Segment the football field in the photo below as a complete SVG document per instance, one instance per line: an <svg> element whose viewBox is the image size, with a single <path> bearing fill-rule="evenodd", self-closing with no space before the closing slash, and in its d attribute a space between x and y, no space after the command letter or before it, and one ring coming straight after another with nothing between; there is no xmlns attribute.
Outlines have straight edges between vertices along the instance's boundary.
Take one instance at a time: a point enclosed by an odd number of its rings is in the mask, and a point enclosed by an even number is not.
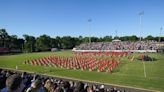
<svg viewBox="0 0 164 92"><path fill-rule="evenodd" d="M0 67L3 68L11 68L15 69L16 66L18 66L18 69L21 70L27 71L40 73L55 76L69 78L73 78L75 79L92 81L104 83L114 84L119 85L135 87L139 88L143 88L153 90L164 91L164 54L162 53L148 53L147 55L156 59L156 61L150 62L145 62L145 69L146 77L145 79L144 72L143 62L140 61L136 59L139 55L140 54L133 54L134 56L134 61L128 61L130 60L125 57L123 57L122 56L121 61L117 67L110 73L93 71L72 70L72 69L59 68L51 66L42 66L30 65L24 64L25 59L26 60L30 60L43 57L47 57L52 55L59 56L72 56L72 52L69 50L65 51L53 52L29 53L28 53L13 55L4 55L0 56Z"/></svg>

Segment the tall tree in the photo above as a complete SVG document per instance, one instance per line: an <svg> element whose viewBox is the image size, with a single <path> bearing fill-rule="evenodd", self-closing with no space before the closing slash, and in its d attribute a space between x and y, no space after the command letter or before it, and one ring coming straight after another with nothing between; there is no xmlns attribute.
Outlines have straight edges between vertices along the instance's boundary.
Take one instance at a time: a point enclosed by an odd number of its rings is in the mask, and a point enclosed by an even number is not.
<svg viewBox="0 0 164 92"><path fill-rule="evenodd" d="M75 47L75 39L70 36L65 36L63 37L62 38L62 47L65 49L73 49L71 48Z"/></svg>
<svg viewBox="0 0 164 92"><path fill-rule="evenodd" d="M83 43L89 43L89 37L84 37L82 40Z"/></svg>
<svg viewBox="0 0 164 92"><path fill-rule="evenodd" d="M55 38L51 38L51 43L50 41L51 48L59 48L58 45L58 43L56 39Z"/></svg>
<svg viewBox="0 0 164 92"><path fill-rule="evenodd" d="M25 35L22 36L25 38L25 42L24 47L25 52L31 52L35 51L35 43L36 41L34 36L30 36L25 34Z"/></svg>
<svg viewBox="0 0 164 92"><path fill-rule="evenodd" d="M134 35L130 36L126 36L120 37L120 40L123 41L136 41L140 39L136 36Z"/></svg>
<svg viewBox="0 0 164 92"><path fill-rule="evenodd" d="M136 36L134 35L133 35L131 36L129 36L129 41L136 41L140 39Z"/></svg>
<svg viewBox="0 0 164 92"><path fill-rule="evenodd" d="M99 40L99 38L97 37L91 37L93 43L94 42L98 42Z"/></svg>
<svg viewBox="0 0 164 92"><path fill-rule="evenodd" d="M21 49L21 50L23 53L24 45L25 40L21 38L18 38L17 40L18 48Z"/></svg>
<svg viewBox="0 0 164 92"><path fill-rule="evenodd" d="M105 36L104 38L103 36L103 41L107 42L111 42L112 40L112 36Z"/></svg>
<svg viewBox="0 0 164 92"><path fill-rule="evenodd" d="M18 35L13 35L9 36L8 48L13 51L18 52L23 52L23 50L24 40L19 38L19 40L17 36Z"/></svg>
<svg viewBox="0 0 164 92"><path fill-rule="evenodd" d="M56 39L58 48L60 49L63 48L62 45L62 41L61 37L57 36Z"/></svg>
<svg viewBox="0 0 164 92"><path fill-rule="evenodd" d="M12 35L9 37L10 41L9 48L12 49L18 49L17 36L16 35Z"/></svg>
<svg viewBox="0 0 164 92"><path fill-rule="evenodd" d="M155 38L153 36L149 35L144 39L147 40L155 40Z"/></svg>
<svg viewBox="0 0 164 92"><path fill-rule="evenodd" d="M7 47L6 44L7 46L6 42L8 41L9 36L7 32L6 33L6 29L0 29L0 47Z"/></svg>
<svg viewBox="0 0 164 92"><path fill-rule="evenodd" d="M48 36L44 34L45 35L42 35L36 39L36 50L38 51L42 50L40 51L47 51L51 49L51 40L50 36Z"/></svg>

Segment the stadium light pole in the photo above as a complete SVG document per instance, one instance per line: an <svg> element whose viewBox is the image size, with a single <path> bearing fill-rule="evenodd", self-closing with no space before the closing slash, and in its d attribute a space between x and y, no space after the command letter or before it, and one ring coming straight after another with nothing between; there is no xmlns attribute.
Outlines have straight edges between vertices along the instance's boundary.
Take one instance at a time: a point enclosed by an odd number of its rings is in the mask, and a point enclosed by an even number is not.
<svg viewBox="0 0 164 92"><path fill-rule="evenodd" d="M116 40L117 38L117 30L115 30L116 36Z"/></svg>
<svg viewBox="0 0 164 92"><path fill-rule="evenodd" d="M161 39L162 27L160 29L159 37L159 41L160 43Z"/></svg>
<svg viewBox="0 0 164 92"><path fill-rule="evenodd" d="M143 11L139 13L140 19L140 40L141 42L141 38L142 26L143 28L142 23L142 16L144 15L144 11Z"/></svg>
<svg viewBox="0 0 164 92"><path fill-rule="evenodd" d="M89 26L89 30L91 33L91 24L92 20L90 19L88 19ZM91 35L90 33L89 39L89 43L91 43Z"/></svg>
<svg viewBox="0 0 164 92"><path fill-rule="evenodd" d="M143 30L142 19L143 14L144 16L144 11L142 11L139 13L140 19L140 42L142 40L141 37L141 32L143 31L142 28ZM145 79L146 77L146 72L145 63L146 62L142 61L143 62L144 74Z"/></svg>

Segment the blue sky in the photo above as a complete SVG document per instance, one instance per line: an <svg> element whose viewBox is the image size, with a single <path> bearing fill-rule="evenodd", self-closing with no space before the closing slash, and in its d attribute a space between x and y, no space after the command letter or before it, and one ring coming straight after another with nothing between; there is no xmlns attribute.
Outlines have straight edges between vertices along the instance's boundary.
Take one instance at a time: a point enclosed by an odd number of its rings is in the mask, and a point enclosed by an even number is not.
<svg viewBox="0 0 164 92"><path fill-rule="evenodd" d="M163 27L162 36L164 36L164 0L0 0L0 28L5 28L10 35L18 35L20 38L24 34L32 35L37 37L43 34L46 34L52 37L69 35L72 36L80 36L78 35L87 36L93 36L102 37L108 35L115 36L115 30L117 30L119 36L135 35L140 36L140 18L138 14L139 12L144 11L144 16L143 14L142 19L143 29L141 35L145 37L145 36L149 35L158 36L160 32L160 27ZM92 21L88 23L88 19L91 19Z"/></svg>

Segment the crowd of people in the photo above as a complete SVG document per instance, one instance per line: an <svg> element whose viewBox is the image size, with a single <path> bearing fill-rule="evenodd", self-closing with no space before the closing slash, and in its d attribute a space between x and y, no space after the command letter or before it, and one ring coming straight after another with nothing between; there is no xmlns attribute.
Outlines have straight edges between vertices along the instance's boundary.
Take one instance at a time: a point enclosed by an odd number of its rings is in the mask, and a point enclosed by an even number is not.
<svg viewBox="0 0 164 92"><path fill-rule="evenodd" d="M122 92L126 90L124 90L122 91L115 88L106 88L104 85L92 84L87 83L79 81L70 81L62 79L58 79L53 77L43 75L27 73L25 72L22 73L22 72L7 70L0 69L0 92Z"/></svg>
<svg viewBox="0 0 164 92"><path fill-rule="evenodd" d="M156 50L158 48L156 44L159 42L155 41L152 41L148 40L150 41L138 41L134 42L130 41L121 41L105 42L96 42L88 43L84 43L79 46L76 47L76 50Z"/></svg>

